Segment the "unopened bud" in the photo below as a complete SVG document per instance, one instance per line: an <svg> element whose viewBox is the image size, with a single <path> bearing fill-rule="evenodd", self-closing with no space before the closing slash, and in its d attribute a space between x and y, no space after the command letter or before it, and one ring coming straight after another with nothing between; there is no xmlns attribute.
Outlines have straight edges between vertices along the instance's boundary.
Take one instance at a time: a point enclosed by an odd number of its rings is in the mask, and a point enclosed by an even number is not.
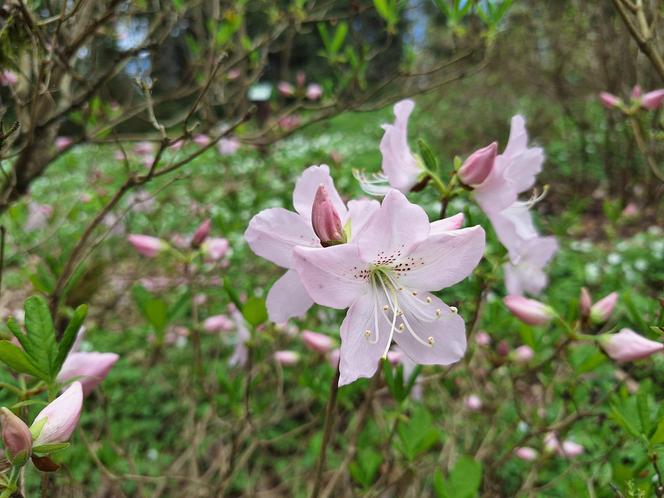
<svg viewBox="0 0 664 498"><path fill-rule="evenodd" d="M587 288L583 286L580 293L580 307L581 315L585 317L589 316L592 305L592 298Z"/></svg>
<svg viewBox="0 0 664 498"><path fill-rule="evenodd" d="M312 226L315 233L318 237L323 247L346 243L346 236L340 218L324 185L321 184L318 188L314 200L312 208Z"/></svg>
<svg viewBox="0 0 664 498"><path fill-rule="evenodd" d="M612 292L594 304L590 310L590 317L593 323L600 324L606 322L611 316L613 312L619 296L617 292Z"/></svg>
<svg viewBox="0 0 664 498"><path fill-rule="evenodd" d="M196 230L193 236L192 235L191 246L194 248L198 248L205 241L209 234L211 229L211 219L207 219L203 222L202 222Z"/></svg>
<svg viewBox="0 0 664 498"><path fill-rule="evenodd" d="M487 178L493 167L497 153L498 146L496 141L489 145L476 151L468 157L458 171L459 179L466 185L479 185Z"/></svg>
<svg viewBox="0 0 664 498"><path fill-rule="evenodd" d="M660 107L664 101L664 89L659 89L646 93L641 99L641 105L646 109L650 110L654 110Z"/></svg>
<svg viewBox="0 0 664 498"><path fill-rule="evenodd" d="M32 448L32 436L28 427L23 421L8 409L4 407L0 409L0 420L2 427L2 438L7 458L14 466L22 466L27 460L30 455Z"/></svg>
<svg viewBox="0 0 664 498"><path fill-rule="evenodd" d="M503 301L507 308L519 319L523 322L530 325L546 325L555 315L552 308L538 301L515 295L507 295Z"/></svg>
<svg viewBox="0 0 664 498"><path fill-rule="evenodd" d="M622 103L621 99L614 95L607 92L601 92L599 96L600 101L604 106L608 108L612 108L619 107Z"/></svg>

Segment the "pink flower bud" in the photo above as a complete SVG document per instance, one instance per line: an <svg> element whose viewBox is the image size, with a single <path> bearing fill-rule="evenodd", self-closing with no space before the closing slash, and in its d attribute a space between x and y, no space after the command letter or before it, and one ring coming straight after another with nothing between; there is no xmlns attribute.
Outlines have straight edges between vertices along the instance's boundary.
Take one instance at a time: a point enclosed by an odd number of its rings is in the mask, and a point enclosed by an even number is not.
<svg viewBox="0 0 664 498"><path fill-rule="evenodd" d="M296 74L296 83L298 87L303 87L306 81L306 76L304 72L305 71L298 71Z"/></svg>
<svg viewBox="0 0 664 498"><path fill-rule="evenodd" d="M526 363L530 361L534 356L534 351L528 345L523 345L516 348L512 353L513 360L519 363Z"/></svg>
<svg viewBox="0 0 664 498"><path fill-rule="evenodd" d="M538 456L538 452L534 449L530 447L520 447L515 449L515 456L520 459L526 461L530 462L536 460Z"/></svg>
<svg viewBox="0 0 664 498"><path fill-rule="evenodd" d="M232 81L238 79L241 75L241 70L238 68L232 68L234 69L230 69L226 75L227 79Z"/></svg>
<svg viewBox="0 0 664 498"><path fill-rule="evenodd" d="M640 85L637 84L632 88L630 96L634 99L639 99L642 95L642 90L640 86Z"/></svg>
<svg viewBox="0 0 664 498"><path fill-rule="evenodd" d="M75 352L68 355L57 377L58 382L65 383L73 379L80 380L82 387L84 397L90 394L107 376L111 369L118 360L120 356L114 353L84 352Z"/></svg>
<svg viewBox="0 0 664 498"><path fill-rule="evenodd" d="M573 441L569 440L565 440L560 447L559 455L569 458L572 458L583 454L584 450L583 446Z"/></svg>
<svg viewBox="0 0 664 498"><path fill-rule="evenodd" d="M183 139L179 139L175 141L168 147L172 150L178 151L179 150L183 147L185 142L184 141Z"/></svg>
<svg viewBox="0 0 664 498"><path fill-rule="evenodd" d="M207 239L203 244L202 247L203 252L207 259L213 261L217 261L223 258L227 252L229 248L229 244L228 239L216 237Z"/></svg>
<svg viewBox="0 0 664 498"><path fill-rule="evenodd" d="M321 184L316 192L312 208L312 226L314 231L320 240L321 244L325 247L346 242L346 238L340 218L324 185Z"/></svg>
<svg viewBox="0 0 664 498"><path fill-rule="evenodd" d="M193 139L194 143L202 147L208 145L210 142L210 138L206 135L202 134L198 134L193 137Z"/></svg>
<svg viewBox="0 0 664 498"><path fill-rule="evenodd" d="M606 322L609 319L613 312L619 296L617 292L613 292L611 293L595 303L590 310L590 318L594 323L599 324Z"/></svg>
<svg viewBox="0 0 664 498"><path fill-rule="evenodd" d="M321 98L323 94L323 90L321 86L315 83L312 83L307 86L306 91L306 98L312 101L317 100Z"/></svg>
<svg viewBox="0 0 664 498"><path fill-rule="evenodd" d="M482 408L483 404L482 400L476 394L472 394L464 398L464 404L467 409L471 411L478 411Z"/></svg>
<svg viewBox="0 0 664 498"><path fill-rule="evenodd" d="M70 137L62 136L58 136L55 140L55 146L58 151L61 152L68 148L73 142L73 141Z"/></svg>
<svg viewBox="0 0 664 498"><path fill-rule="evenodd" d="M599 97L601 102L605 107L610 108L618 107L622 104L622 100L618 97L614 95L607 92L600 92Z"/></svg>
<svg viewBox="0 0 664 498"><path fill-rule="evenodd" d="M150 236L137 234L130 234L127 239L139 253L147 257L154 257L164 250L168 247L167 243L158 238Z"/></svg>
<svg viewBox="0 0 664 498"><path fill-rule="evenodd" d="M23 421L7 408L0 408L0 422L2 426L2 438L5 449L5 454L8 460L14 465L20 466L24 464L30 455L32 448L32 436L28 427Z"/></svg>
<svg viewBox="0 0 664 498"><path fill-rule="evenodd" d="M290 97L294 95L295 90L292 84L284 81L282 81L278 83L277 88L280 94L285 97Z"/></svg>
<svg viewBox="0 0 664 498"><path fill-rule="evenodd" d="M302 332L301 337L306 347L312 351L320 353L327 353L333 349L335 345L335 341L330 337L326 335L311 331L307 330Z"/></svg>
<svg viewBox="0 0 664 498"><path fill-rule="evenodd" d="M476 333L475 339L476 343L480 346L487 346L491 344L491 338L489 334L485 331L480 331Z"/></svg>
<svg viewBox="0 0 664 498"><path fill-rule="evenodd" d="M211 219L207 219L199 225L192 237L191 244L192 247L197 248L201 246L201 245L209 235L211 228Z"/></svg>
<svg viewBox="0 0 664 498"><path fill-rule="evenodd" d="M496 348L496 352L499 356L504 357L508 355L510 351L510 347L508 343L504 340L502 340L497 344Z"/></svg>
<svg viewBox="0 0 664 498"><path fill-rule="evenodd" d="M614 334L600 336L599 343L606 353L613 359L619 362L631 361L643 359L664 350L664 344L650 340L640 335L629 329L625 328Z"/></svg>
<svg viewBox="0 0 664 498"><path fill-rule="evenodd" d="M641 106L646 109L650 110L654 110L660 107L664 99L664 89L659 89L646 93L641 99Z"/></svg>
<svg viewBox="0 0 664 498"><path fill-rule="evenodd" d="M80 382L74 382L67 390L43 409L36 417L31 427L36 436L33 447L49 444L62 443L67 442L77 425L79 420L82 407L83 397L83 390Z"/></svg>
<svg viewBox="0 0 664 498"><path fill-rule="evenodd" d="M535 300L516 295L507 295L503 301L507 308L519 319L525 323L531 325L544 325L550 322L554 315L554 310L547 305Z"/></svg>
<svg viewBox="0 0 664 498"><path fill-rule="evenodd" d="M15 86L18 81L17 74L10 70L5 70L0 73L0 85L5 86Z"/></svg>
<svg viewBox="0 0 664 498"><path fill-rule="evenodd" d="M581 315L585 317L589 316L592 305L592 298L587 288L583 286L580 293L580 307Z"/></svg>
<svg viewBox="0 0 664 498"><path fill-rule="evenodd" d="M476 151L468 157L461 167L458 172L459 178L465 185L479 185L484 181L492 170L497 153L498 147L497 141L489 145Z"/></svg>
<svg viewBox="0 0 664 498"><path fill-rule="evenodd" d="M278 363L283 366L291 366L297 364L299 360L299 353L292 351L285 350L283 351L276 351L273 356Z"/></svg>
<svg viewBox="0 0 664 498"><path fill-rule="evenodd" d="M233 321L227 316L222 314L220 315L215 315L208 318L203 322L203 327L206 332L213 333L225 331L229 331L233 329L235 325Z"/></svg>

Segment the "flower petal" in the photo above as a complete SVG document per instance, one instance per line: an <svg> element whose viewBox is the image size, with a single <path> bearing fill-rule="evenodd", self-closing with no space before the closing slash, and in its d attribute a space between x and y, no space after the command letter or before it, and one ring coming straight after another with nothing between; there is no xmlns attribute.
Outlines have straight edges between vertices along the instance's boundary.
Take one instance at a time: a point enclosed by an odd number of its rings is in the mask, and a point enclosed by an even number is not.
<svg viewBox="0 0 664 498"><path fill-rule="evenodd" d="M534 296L539 295L548 284L548 278L545 272L541 268L521 263L516 265L508 262L503 265L504 273L505 285L508 295L522 295L526 293Z"/></svg>
<svg viewBox="0 0 664 498"><path fill-rule="evenodd" d="M459 361L463 356L466 350L465 324L461 316L454 312L438 298L429 293L418 293L414 296L412 291L405 289L399 293L400 307L403 312L402 322L398 322L397 333L393 334L395 341L411 359L420 364L434 364L447 365Z"/></svg>
<svg viewBox="0 0 664 498"><path fill-rule="evenodd" d="M382 306L386 303L379 301L381 294L373 291L369 288L367 292L360 296L351 306L341 326L340 371L339 386L346 385L362 377L371 378L378 368L379 360L387 348L387 344L390 339L390 325L382 314ZM372 335L367 335L368 330Z"/></svg>
<svg viewBox="0 0 664 498"><path fill-rule="evenodd" d="M294 264L302 283L309 295L316 303L330 307L343 309L350 306L359 296L365 292L368 285L367 274L367 265L359 257L358 247L354 244L342 244L325 248L313 248L299 247L294 250Z"/></svg>
<svg viewBox="0 0 664 498"><path fill-rule="evenodd" d="M348 202L348 219L343 221L344 225L350 220L351 236L351 240L362 231L370 219L380 208L380 203L375 200L360 199L362 200L353 200Z"/></svg>
<svg viewBox="0 0 664 498"><path fill-rule="evenodd" d="M517 193L523 192L529 189L534 185L537 174L541 171L544 160L544 154L542 149L538 147L528 147L528 135L525 126L525 120L522 115L517 115L512 118L511 124L510 135L505 151L502 156L509 159L509 164L505 170L505 174L508 179L514 186Z"/></svg>
<svg viewBox="0 0 664 498"><path fill-rule="evenodd" d="M460 229L464 222L464 218L465 218L463 213L458 213L458 214L430 223L430 231L429 235L432 235Z"/></svg>
<svg viewBox="0 0 664 498"><path fill-rule="evenodd" d="M409 191L416 183L421 170L416 159L411 152L408 144L407 127L409 117L414 107L414 102L410 100L404 100L397 103L394 107L395 121L393 125L382 125L385 132L380 144L380 149L382 156L382 169L391 186L405 193Z"/></svg>
<svg viewBox="0 0 664 498"><path fill-rule="evenodd" d="M522 253L524 244L530 239L536 238L538 234L533 222L532 216L528 208L528 203L516 202L504 210L496 213L491 213L488 215L494 229L499 240L507 249L513 262L517 261Z"/></svg>
<svg viewBox="0 0 664 498"><path fill-rule="evenodd" d="M245 239L254 253L284 268L292 268L292 249L297 246L320 247L320 243L311 226L304 217L282 208L270 208L262 211L253 217L244 235Z"/></svg>
<svg viewBox="0 0 664 498"><path fill-rule="evenodd" d="M293 194L293 203L297 212L307 219L311 219L311 213L314 199L317 191L320 185L324 185L335 208L342 220L346 215L346 207L336 189L332 178L329 173L329 167L325 164L318 166L311 166L306 169L297 180Z"/></svg>
<svg viewBox="0 0 664 498"><path fill-rule="evenodd" d="M399 282L406 286L426 291L438 290L452 285L466 278L474 269L482 257L485 247L485 231L479 226L472 227L433 235L418 244L401 262L411 265L407 269L399 272Z"/></svg>
<svg viewBox="0 0 664 498"><path fill-rule="evenodd" d="M302 284L298 272L292 269L286 272L282 277L277 280L271 288L266 299L266 304L270 320L276 323L283 323L294 317L303 316L309 308L313 305L313 301Z"/></svg>
<svg viewBox="0 0 664 498"><path fill-rule="evenodd" d="M410 203L404 195L396 190L391 190L384 199L380 208L365 226L355 239L355 243L360 247L360 255L365 262L374 262L402 254L407 254L411 247L415 244L426 238L430 230L430 224L426 213L420 206Z"/></svg>

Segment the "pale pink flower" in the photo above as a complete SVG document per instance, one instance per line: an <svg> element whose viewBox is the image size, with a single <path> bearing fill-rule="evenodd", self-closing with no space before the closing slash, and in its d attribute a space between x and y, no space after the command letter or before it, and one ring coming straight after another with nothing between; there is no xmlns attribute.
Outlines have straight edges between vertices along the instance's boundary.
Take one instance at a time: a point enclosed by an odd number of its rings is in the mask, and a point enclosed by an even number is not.
<svg viewBox="0 0 664 498"><path fill-rule="evenodd" d="M32 436L28 427L22 420L7 408L3 407L0 410L0 423L2 427L2 439L5 451L5 455L12 465L22 466L30 455L32 448Z"/></svg>
<svg viewBox="0 0 664 498"><path fill-rule="evenodd" d="M279 119L278 122L279 127L286 131L289 131L296 128L300 125L301 121L300 117L297 115L288 115Z"/></svg>
<svg viewBox="0 0 664 498"><path fill-rule="evenodd" d="M382 171L390 185L403 193L407 193L419 181L419 177L423 170L418 160L412 153L408 144L407 126L409 117L415 105L411 99L399 101L394 107L394 113L396 118L394 124L384 124L383 128L385 132L380 143L380 149L382 156Z"/></svg>
<svg viewBox="0 0 664 498"><path fill-rule="evenodd" d="M79 380L82 386L84 396L86 396L100 384L107 376L111 369L118 360L120 356L114 353L84 352L73 352L68 355L57 377L58 382L62 383L66 383L72 379Z"/></svg>
<svg viewBox="0 0 664 498"><path fill-rule="evenodd" d="M65 136L58 136L55 140L55 146L58 151L61 152L68 148L72 145L73 141L73 139L69 137Z"/></svg>
<svg viewBox="0 0 664 498"><path fill-rule="evenodd" d="M24 227L26 231L38 230L48 226L49 221L53 214L53 207L49 205L36 203L37 202L30 202L28 206L28 216Z"/></svg>
<svg viewBox="0 0 664 498"><path fill-rule="evenodd" d="M202 134L198 134L193 137L193 142L197 145L202 146L206 146L210 143L211 139L206 135Z"/></svg>
<svg viewBox="0 0 664 498"><path fill-rule="evenodd" d="M211 230L211 225L212 221L208 218L201 223L197 228L192 237L191 242L192 247L196 248L200 246L205 241L209 234Z"/></svg>
<svg viewBox="0 0 664 498"><path fill-rule="evenodd" d="M641 101L641 106L649 110L654 110L660 107L664 101L664 89L660 89L649 92L642 96Z"/></svg>
<svg viewBox="0 0 664 498"><path fill-rule="evenodd" d="M586 287L582 287L580 294L579 304L580 308L581 315L585 317L589 316L592 305L592 298L589 291Z"/></svg>
<svg viewBox="0 0 664 498"><path fill-rule="evenodd" d="M465 325L461 317L430 292L453 285L467 277L479 262L485 248L484 231L480 226L433 234L426 214L422 208L409 202L398 190L391 190L384 199L380 208L357 234L351 237L351 243L322 248L300 245L293 250L295 266L310 297L319 304L335 308L350 308L341 327L341 370L340 385L348 384L360 377L372 377L381 358L386 356L393 338L410 359L422 364L452 364L462 357L466 348Z"/></svg>
<svg viewBox="0 0 664 498"><path fill-rule="evenodd" d="M167 248L167 243L158 238L146 235L136 234L130 234L127 238L129 241L139 253L147 257L154 257Z"/></svg>
<svg viewBox="0 0 664 498"><path fill-rule="evenodd" d="M285 97L292 97L294 94L295 90L292 84L288 82L282 81L277 84L277 88L280 94Z"/></svg>
<svg viewBox="0 0 664 498"><path fill-rule="evenodd" d="M610 109L616 107L622 106L622 100L618 97L610 93L606 92L601 92L599 95L600 102L606 107Z"/></svg>
<svg viewBox="0 0 664 498"><path fill-rule="evenodd" d="M478 411L483 407L483 403L479 396L475 394L470 394L464 398L464 404L467 409L471 411Z"/></svg>
<svg viewBox="0 0 664 498"><path fill-rule="evenodd" d="M531 325L546 325L556 315L551 307L535 300L526 298L522 296L512 295L508 295L502 300L511 313L515 315L519 319L525 323Z"/></svg>
<svg viewBox="0 0 664 498"><path fill-rule="evenodd" d="M299 354L297 352L286 350L281 351L276 351L273 356L275 360L278 363L283 366L290 366L294 365L298 363L300 358Z"/></svg>
<svg viewBox="0 0 664 498"><path fill-rule="evenodd" d="M613 359L619 362L633 361L643 359L664 350L664 344L659 342L653 341L646 338L627 328L624 328L615 334L608 334L600 336L599 343L606 353Z"/></svg>
<svg viewBox="0 0 664 498"><path fill-rule="evenodd" d="M204 242L202 246L202 250L207 259L213 261L217 261L223 258L227 252L229 248L229 243L227 239L218 237L211 237Z"/></svg>
<svg viewBox="0 0 664 498"><path fill-rule="evenodd" d="M623 210L621 214L623 217L628 218L633 218L637 217L640 211L638 205L633 202L629 202Z"/></svg>
<svg viewBox="0 0 664 498"><path fill-rule="evenodd" d="M487 346L491 344L492 340L490 335L485 331L478 331L475 337L475 339L476 343L480 346Z"/></svg>
<svg viewBox="0 0 664 498"><path fill-rule="evenodd" d="M219 139L221 140L217 143L217 148L219 152L222 156L226 156L233 155L241 146L240 142L237 138L233 137Z"/></svg>
<svg viewBox="0 0 664 498"><path fill-rule="evenodd" d="M322 87L318 84L314 83L310 83L306 89L306 98L312 101L318 100L322 97L323 93Z"/></svg>
<svg viewBox="0 0 664 498"><path fill-rule="evenodd" d="M534 351L528 345L523 345L518 347L512 352L512 356L516 362L521 363L526 363L532 360L534 356Z"/></svg>
<svg viewBox="0 0 664 498"><path fill-rule="evenodd" d="M14 86L18 82L18 78L15 72L8 70L3 70L0 74L0 86Z"/></svg>
<svg viewBox="0 0 664 498"><path fill-rule="evenodd" d="M233 354L229 360L229 364L232 366L236 366L241 367L245 365L248 359L248 352L247 343L251 338L251 334L242 313L236 309L232 309L230 312L235 324L236 330L235 345Z"/></svg>
<svg viewBox="0 0 664 498"><path fill-rule="evenodd" d="M83 389L80 382L74 382L58 397L43 409L36 417L31 427L35 430L41 426L41 429L34 442L33 447L49 444L62 443L67 442L77 425L79 420L82 407L83 397Z"/></svg>
<svg viewBox="0 0 664 498"><path fill-rule="evenodd" d="M472 153L465 161L460 168L458 172L459 179L465 184L470 186L475 185L479 185L485 180L492 170L497 154L498 145L496 141L489 145Z"/></svg>
<svg viewBox="0 0 664 498"><path fill-rule="evenodd" d="M518 447L515 451L515 456L521 460L530 462L536 460L538 456L538 452L534 449L530 447Z"/></svg>
<svg viewBox="0 0 664 498"><path fill-rule="evenodd" d="M133 149L136 154L140 156L152 156L154 151L154 147L153 143L146 141L142 141L144 142L139 142L134 145Z"/></svg>
<svg viewBox="0 0 664 498"><path fill-rule="evenodd" d="M576 442L569 440L564 440L560 448L560 455L569 458L573 458L580 455L584 453L584 447Z"/></svg>
<svg viewBox="0 0 664 498"><path fill-rule="evenodd" d="M244 237L254 253L288 270L272 287L267 297L267 306L270 318L273 322L282 323L295 316L302 316L314 303L302 285L295 269L292 255L294 247L321 247L320 242L311 225L312 208L317 190L321 184L325 186L333 205L345 226L351 218L351 239L378 209L377 201L360 200L349 202L347 208L341 199L335 188L327 165L308 167L297 180L293 195L294 212L281 208L266 209L253 217L245 233Z"/></svg>
<svg viewBox="0 0 664 498"><path fill-rule="evenodd" d="M238 68L232 68L227 72L226 76L228 80L232 81L238 79L241 75L241 70Z"/></svg>
<svg viewBox="0 0 664 498"><path fill-rule="evenodd" d="M538 296L548 284L548 277L544 270L558 250L558 244L555 238L550 236L546 237L537 236L523 242L518 248L514 260L504 264L503 268L507 292L511 295L521 295L525 293Z"/></svg>
<svg viewBox="0 0 664 498"><path fill-rule="evenodd" d="M227 316L222 314L208 317L203 323L203 327L206 332L212 333L225 331L229 331L233 329L235 325L234 321Z"/></svg>
<svg viewBox="0 0 664 498"><path fill-rule="evenodd" d="M301 335L302 341L307 348L315 352L322 353L329 353L335 346L335 341L330 337L324 334L319 333L307 330L304 330Z"/></svg>
<svg viewBox="0 0 664 498"><path fill-rule="evenodd" d="M452 231L460 229L463 226L465 218L463 213L458 213L458 214L439 220L432 222L430 226L430 235Z"/></svg>
<svg viewBox="0 0 664 498"><path fill-rule="evenodd" d="M592 305L590 312L590 317L592 322L598 324L606 322L611 316L619 297L618 292L612 292Z"/></svg>

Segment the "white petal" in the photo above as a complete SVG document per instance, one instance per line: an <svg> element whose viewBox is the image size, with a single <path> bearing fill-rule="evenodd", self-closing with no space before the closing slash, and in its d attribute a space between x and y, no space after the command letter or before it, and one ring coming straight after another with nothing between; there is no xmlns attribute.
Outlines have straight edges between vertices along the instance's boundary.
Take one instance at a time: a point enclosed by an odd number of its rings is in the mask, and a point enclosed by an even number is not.
<svg viewBox="0 0 664 498"><path fill-rule="evenodd" d="M346 208L334 185L334 183L329 173L329 167L325 164L318 166L311 166L307 168L297 180L293 195L293 203L296 211L304 217L310 220L314 198L319 186L324 185L340 218L343 219L346 215Z"/></svg>
<svg viewBox="0 0 664 498"><path fill-rule="evenodd" d="M348 201L348 218L351 224L351 242L357 234L361 233L370 219L380 208L380 203L375 200L370 200L363 199L359 200ZM348 220L344 220L344 226Z"/></svg>

